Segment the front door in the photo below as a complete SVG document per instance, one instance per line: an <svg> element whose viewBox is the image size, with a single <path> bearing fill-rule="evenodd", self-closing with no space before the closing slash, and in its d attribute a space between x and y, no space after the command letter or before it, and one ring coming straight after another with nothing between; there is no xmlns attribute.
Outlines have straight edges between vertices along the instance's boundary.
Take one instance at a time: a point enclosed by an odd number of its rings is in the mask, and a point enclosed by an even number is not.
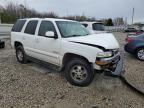
<svg viewBox="0 0 144 108"><path fill-rule="evenodd" d="M44 61L54 64L58 65L60 64L59 60L60 48L61 45L59 44L61 43L59 38L57 39L46 37L45 34L47 31L53 31L55 34L56 36L57 34L53 23L49 21L41 21L40 27L38 31L38 36L36 36L35 43L35 50L37 58L38 58Z"/></svg>

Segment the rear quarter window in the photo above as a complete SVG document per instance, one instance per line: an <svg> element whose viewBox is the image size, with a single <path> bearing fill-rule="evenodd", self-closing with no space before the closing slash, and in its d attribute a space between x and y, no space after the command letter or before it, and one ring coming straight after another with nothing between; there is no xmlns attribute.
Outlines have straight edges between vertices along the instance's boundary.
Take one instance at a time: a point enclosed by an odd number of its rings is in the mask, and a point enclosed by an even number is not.
<svg viewBox="0 0 144 108"><path fill-rule="evenodd" d="M104 31L105 29L104 25L101 23L93 23L92 26L93 30Z"/></svg>
<svg viewBox="0 0 144 108"><path fill-rule="evenodd" d="M26 21L27 20L18 20L14 25L12 29L13 32L21 32L22 29Z"/></svg>

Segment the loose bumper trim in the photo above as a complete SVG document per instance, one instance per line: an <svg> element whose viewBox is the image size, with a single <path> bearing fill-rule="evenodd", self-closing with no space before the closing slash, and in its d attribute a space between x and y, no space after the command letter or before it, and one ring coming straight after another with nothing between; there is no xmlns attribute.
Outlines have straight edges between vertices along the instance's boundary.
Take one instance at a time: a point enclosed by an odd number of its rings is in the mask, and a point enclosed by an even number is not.
<svg viewBox="0 0 144 108"><path fill-rule="evenodd" d="M123 59L120 55L120 60L119 61L116 65L116 67L113 72L112 70L111 73L112 75L121 76L121 75L124 71L123 63Z"/></svg>
<svg viewBox="0 0 144 108"><path fill-rule="evenodd" d="M124 68L123 70L123 58L119 55L121 54L117 54L116 56L109 58L104 58L100 60L108 64L104 65L99 65L96 67L100 66L99 70L103 70L105 72L109 73L109 75L120 76L123 72Z"/></svg>

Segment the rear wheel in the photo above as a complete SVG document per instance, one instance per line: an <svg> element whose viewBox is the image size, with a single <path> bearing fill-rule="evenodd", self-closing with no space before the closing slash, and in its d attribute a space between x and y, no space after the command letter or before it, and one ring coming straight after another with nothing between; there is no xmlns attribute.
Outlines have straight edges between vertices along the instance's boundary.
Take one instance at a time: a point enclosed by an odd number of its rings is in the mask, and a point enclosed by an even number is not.
<svg viewBox="0 0 144 108"><path fill-rule="evenodd" d="M5 42L1 42L0 40L0 48L5 48Z"/></svg>
<svg viewBox="0 0 144 108"><path fill-rule="evenodd" d="M68 63L66 66L65 71L67 81L68 81L73 85L77 86L81 86L85 87L83 86L88 86L92 81L94 77L94 73L92 69L91 68L90 64L86 61L82 59L76 58L73 59L69 62Z"/></svg>
<svg viewBox="0 0 144 108"><path fill-rule="evenodd" d="M26 55L23 47L22 46L18 46L16 49L16 57L18 61L19 62L23 64L26 64L27 62Z"/></svg>
<svg viewBox="0 0 144 108"><path fill-rule="evenodd" d="M139 48L136 52L136 56L139 60L144 61L144 46L143 48Z"/></svg>

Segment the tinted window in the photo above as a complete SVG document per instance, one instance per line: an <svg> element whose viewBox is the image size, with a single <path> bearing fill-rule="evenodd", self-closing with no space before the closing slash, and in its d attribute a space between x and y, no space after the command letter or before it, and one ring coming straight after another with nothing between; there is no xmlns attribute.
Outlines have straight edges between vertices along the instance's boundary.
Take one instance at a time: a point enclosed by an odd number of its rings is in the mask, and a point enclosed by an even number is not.
<svg viewBox="0 0 144 108"><path fill-rule="evenodd" d="M135 30L135 28L129 28L127 29Z"/></svg>
<svg viewBox="0 0 144 108"><path fill-rule="evenodd" d="M138 37L144 37L144 34L139 34L141 35L135 35Z"/></svg>
<svg viewBox="0 0 144 108"><path fill-rule="evenodd" d="M12 31L17 32L21 32L22 29L26 21L27 20L18 20L14 25L12 29Z"/></svg>
<svg viewBox="0 0 144 108"><path fill-rule="evenodd" d="M95 23L91 26L93 26L93 30L104 31L104 25L101 23Z"/></svg>
<svg viewBox="0 0 144 108"><path fill-rule="evenodd" d="M54 26L52 22L48 21L42 21L40 26L38 35L41 36L45 36L45 33L48 31L53 31L55 34L56 36L56 31Z"/></svg>
<svg viewBox="0 0 144 108"><path fill-rule="evenodd" d="M89 25L87 24L81 24L86 27Z"/></svg>
<svg viewBox="0 0 144 108"><path fill-rule="evenodd" d="M25 29L24 33L30 34L34 35L35 33L35 32L37 25L38 21L36 20L32 20L34 21L29 21Z"/></svg>

